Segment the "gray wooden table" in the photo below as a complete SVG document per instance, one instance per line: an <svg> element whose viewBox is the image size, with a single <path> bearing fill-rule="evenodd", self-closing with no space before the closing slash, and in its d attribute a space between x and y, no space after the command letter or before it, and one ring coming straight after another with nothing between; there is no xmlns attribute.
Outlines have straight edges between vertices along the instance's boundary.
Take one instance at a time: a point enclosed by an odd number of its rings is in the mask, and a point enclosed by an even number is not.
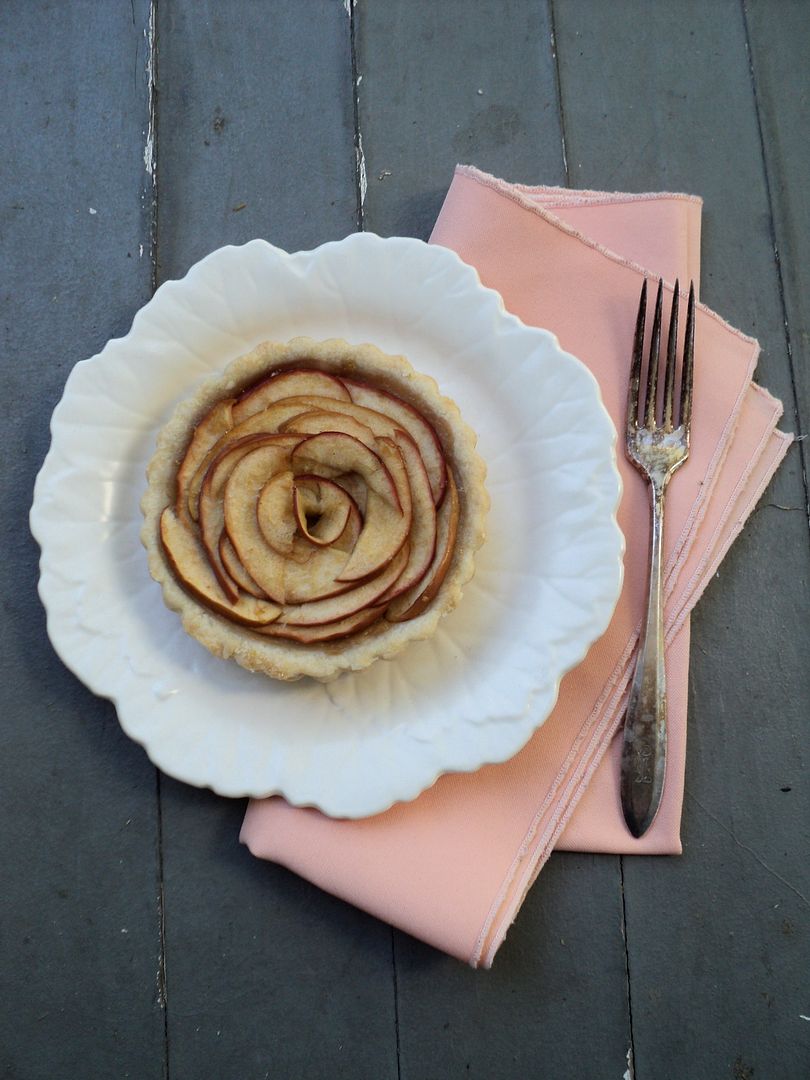
<svg viewBox="0 0 810 1080"><path fill-rule="evenodd" d="M715 1080L783 1080L810 1076L810 900L807 651L810 572L805 443L795 446L693 617L690 734L682 859L553 856L490 973L471 970L315 889L282 869L255 861L236 842L244 806L162 777L119 729L112 705L94 697L56 660L36 592L38 552L25 527L33 481L49 444L48 421L72 365L123 332L156 287L217 246L262 236L289 250L310 247L359 229L426 238L458 160L516 180L624 190L686 190L705 197L703 299L763 345L757 378L785 401L785 428L806 431L810 414L810 103L810 4L796 0L411 0L84 0L5 0L0 9L6 145L0 166L2 323L2 718L0 867L0 1075L17 1080L399 1078ZM361 150L368 187L360 198Z"/></svg>

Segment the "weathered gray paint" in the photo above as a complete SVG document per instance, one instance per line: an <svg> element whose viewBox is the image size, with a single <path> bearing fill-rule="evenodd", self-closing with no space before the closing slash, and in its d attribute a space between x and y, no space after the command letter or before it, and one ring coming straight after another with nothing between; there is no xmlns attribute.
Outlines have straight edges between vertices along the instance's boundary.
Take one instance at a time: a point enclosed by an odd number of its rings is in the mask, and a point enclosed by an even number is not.
<svg viewBox="0 0 810 1080"><path fill-rule="evenodd" d="M156 1080L163 1075L164 1016L158 1002L158 881L155 773L142 750L122 735L111 704L93 697L58 661L46 636L44 612L36 594L38 550L26 526L34 480L49 445L48 422L72 366L127 330L135 312L150 296L150 265L138 252L149 236L143 146L147 112L145 32L149 5L139 0L131 5L0 4L0 81L3 87L5 140L0 162L0 305L2 314L0 522L4 555L0 563L3 610L0 656L0 805L3 811L0 832L0 1076L32 1080L72 1077L102 1080L115 1076Z"/></svg>
<svg viewBox="0 0 810 1080"><path fill-rule="evenodd" d="M361 224L381 233L427 236L457 160L468 161L512 179L633 190L682 189L704 195L703 298L763 344L758 377L785 401L787 428L807 417L807 75L810 11L789 0L668 4L587 0L491 3L283 2L157 0L157 218L144 157L149 111L146 59L149 3L9 3L0 10L8 146L1 165L4 438L3 505L2 793L7 812L0 838L0 999L0 1069L8 1077L265 1078L622 1077L633 1039L636 1080L801 1077L810 1072L808 960L807 612L810 574L801 455L794 449L695 614L683 858L635 860L570 854L552 857L489 973L472 972L236 846L243 805L161 779L117 727L112 707L95 699L54 658L35 591L37 551L24 526L34 476L48 445L47 421L72 365L126 330L156 280L178 276L209 249L260 235L291 250L345 235L357 225L356 118L367 177ZM166 1011L158 995L161 883L165 917Z"/></svg>
<svg viewBox="0 0 810 1080"><path fill-rule="evenodd" d="M786 339L792 355L791 372L796 392L797 431L806 432L810 421L810 182L810 148L802 133L810 129L810 90L806 64L810 45L810 13L802 0L746 0L744 7L757 112L773 226L773 237L778 258L778 280L783 293ZM808 449L804 445L802 455L807 473Z"/></svg>
<svg viewBox="0 0 810 1080"><path fill-rule="evenodd" d="M810 695L807 660L809 562L799 453L794 447L693 617L689 744L682 859L623 859L636 1078L799 1077L810 1071L810 1023L799 1019L805 1010L810 885L807 762L803 749ZM794 398L772 240L772 221L757 125L742 10L735 1L670 5L624 4L617 6L554 0L563 108L573 186L613 186L622 190L689 190L704 197L702 298L763 345L757 377L786 403L785 428L794 428Z"/></svg>

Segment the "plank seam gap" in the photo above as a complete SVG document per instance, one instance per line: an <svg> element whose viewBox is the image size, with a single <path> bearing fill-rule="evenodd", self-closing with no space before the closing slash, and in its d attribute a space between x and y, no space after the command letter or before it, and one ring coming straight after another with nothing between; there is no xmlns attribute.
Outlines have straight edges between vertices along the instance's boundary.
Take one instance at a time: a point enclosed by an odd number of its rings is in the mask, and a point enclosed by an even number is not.
<svg viewBox="0 0 810 1080"><path fill-rule="evenodd" d="M630 1046L627 1057L628 1070L625 1074L626 1080L638 1080L635 1071L635 1041L634 1034L630 967L627 925L627 918L624 871L624 856L619 855L620 883L622 907L621 920L621 926L624 945L626 990L629 1024Z"/></svg>
<svg viewBox="0 0 810 1080"><path fill-rule="evenodd" d="M396 1048L397 1080L401 1080L401 1055L400 1034L398 980L396 960L396 932L393 926L391 928L391 950L392 968L394 1011Z"/></svg>
<svg viewBox="0 0 810 1080"><path fill-rule="evenodd" d="M785 293L783 270L777 240L771 180L766 152L759 96L750 41L749 19L745 0L741 0L741 11L743 23L745 47L747 56L762 162L766 194L768 205L770 234L777 276L777 280L793 399L794 420L800 436L804 434L801 422L798 388ZM803 440L798 442L805 501L805 510L810 530L810 488L808 481L807 456Z"/></svg>
<svg viewBox="0 0 810 1080"><path fill-rule="evenodd" d="M156 291L158 283L158 268L157 251L158 245L157 131L157 68L158 64L157 49L157 8L158 0L150 0L148 23L146 34L148 47L147 64L148 120L144 151L144 163L148 179L145 196L148 201L148 234L150 269L150 281L152 295Z"/></svg>
<svg viewBox="0 0 810 1080"><path fill-rule="evenodd" d="M157 982L158 1003L163 1013L164 1058L163 1067L164 1080L169 1080L170 1072L168 1002L166 963L166 934L163 839L162 804L162 787L160 770L156 768L157 832L158 902L159 957L158 961Z"/></svg>
<svg viewBox="0 0 810 1080"><path fill-rule="evenodd" d="M158 128L158 41L157 36L158 0L150 0L147 33L148 56L147 61L148 124L145 135L144 164L148 178L145 197L148 201L148 233L151 294L156 291L158 283L158 178L157 174L158 154L157 138ZM157 993L158 1005L163 1014L163 1080L170 1080L168 997L166 967L166 935L162 795L161 771L155 768L156 813L158 946Z"/></svg>
<svg viewBox="0 0 810 1080"><path fill-rule="evenodd" d="M557 45L554 0L549 0L550 43L553 61L554 83L557 100L557 107L565 181L565 187L571 187L567 152L567 145L559 63Z"/></svg>
<svg viewBox="0 0 810 1080"><path fill-rule="evenodd" d="M356 205L356 222L357 230L362 232L365 228L365 213L364 206L367 186L366 167L359 118L359 84L362 77L358 71L356 41L356 0L345 0L349 17L353 115L354 133Z"/></svg>

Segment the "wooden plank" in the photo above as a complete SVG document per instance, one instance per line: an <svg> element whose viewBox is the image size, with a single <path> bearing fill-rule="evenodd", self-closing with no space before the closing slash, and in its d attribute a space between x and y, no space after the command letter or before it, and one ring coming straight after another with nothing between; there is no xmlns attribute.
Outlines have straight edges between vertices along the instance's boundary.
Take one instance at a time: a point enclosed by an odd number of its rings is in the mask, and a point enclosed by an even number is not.
<svg viewBox="0 0 810 1080"><path fill-rule="evenodd" d="M36 595L39 554L25 527L35 477L49 444L48 421L73 364L101 349L108 338L125 333L136 310L150 297L149 257L139 258L139 244L148 247L149 223L143 150L148 112L146 29L150 4L137 0L130 4L0 5L0 83L4 90L6 144L0 165L3 288L0 302L5 338L0 384L3 455L0 590L4 598L0 671L0 714L3 724L0 788L5 813L0 845L3 880L0 899L0 1070L3 1076L47 1080L57 1077L162 1077L164 1020L157 998L158 933L155 775L142 750L123 736L111 705L92 696L58 661L46 636L44 613Z"/></svg>
<svg viewBox="0 0 810 1080"><path fill-rule="evenodd" d="M473 163L516 181L565 183L565 177L547 6L518 3L479 4L418 2L410 4L359 4L355 10L356 67L359 81L359 120L368 184L364 207L364 226L373 232L428 237L458 160ZM429 1080L463 1076L523 1080L529 1076L620 1077L625 1070L629 1036L618 858L564 855L554 856L536 884L490 973L474 972L402 934L394 934L396 965L401 1076L407 1080Z"/></svg>
<svg viewBox="0 0 810 1080"><path fill-rule="evenodd" d="M747 0L744 7L774 231L792 359L792 372L797 398L798 428L806 432L810 423L810 190L807 179L810 174L810 150L805 134L810 128L810 96L808 92L807 57L810 51L810 19L807 5L796 0ZM805 474L807 470L807 450L804 446Z"/></svg>
<svg viewBox="0 0 810 1080"><path fill-rule="evenodd" d="M810 873L806 857L807 769L799 746L810 689L806 664L806 617L810 571L803 514L804 493L798 454L793 450L693 617L690 735L682 860L623 860L636 1077L799 1076L808 1072L810 1036L803 1006L808 958L807 913ZM732 322L762 341L758 379L785 400L789 427L795 406L770 229L769 208L740 7L735 3L665 5L576 3L557 0L555 10L564 118L572 176L576 185L634 190L690 190L705 197L703 297Z"/></svg>
<svg viewBox="0 0 810 1080"><path fill-rule="evenodd" d="M226 1080L242 1080L246 1077L291 1077L313 1080L342 1075L363 1080L383 1080L397 1076L390 929L280 867L255 860L237 841L245 804L243 800L226 800L163 778L163 805L170 1072L173 1080L211 1075Z"/></svg>
<svg viewBox="0 0 810 1080"><path fill-rule="evenodd" d="M183 274L193 262L217 247L262 237L287 250L302 250L355 231L356 207L353 113L348 15L337 0L317 0L308 4L258 3L242 0L225 5L209 0L196 3L171 3L158 11L160 109L159 170L159 276L161 281Z"/></svg>
<svg viewBox="0 0 810 1080"><path fill-rule="evenodd" d="M470 163L514 181L556 184L565 182L560 140L558 106L550 42L551 31L546 3L528 5L520 0L490 0L472 5L462 0L446 0L441 5L424 0L404 4L361 2L355 8L358 113L368 187L364 207L366 228L384 235L407 235L428 239L457 163Z"/></svg>
<svg viewBox="0 0 810 1080"><path fill-rule="evenodd" d="M316 1078L342 1076L383 1080L397 1073L390 929L279 868L255 860L237 842L245 802L220 799L164 779L162 805L166 914L169 1044L171 1079L271 1077ZM293 251L353 232L356 212L355 166L349 18L342 4L328 0L304 5L258 4L245 0L224 5L186 0L159 8L159 269L161 279L184 273L190 264L216 246L262 236Z"/></svg>

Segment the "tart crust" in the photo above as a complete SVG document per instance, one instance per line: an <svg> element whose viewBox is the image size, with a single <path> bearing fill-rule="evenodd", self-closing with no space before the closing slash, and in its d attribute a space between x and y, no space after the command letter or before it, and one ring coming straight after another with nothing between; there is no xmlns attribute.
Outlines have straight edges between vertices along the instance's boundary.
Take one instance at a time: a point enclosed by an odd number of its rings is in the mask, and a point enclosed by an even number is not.
<svg viewBox="0 0 810 1080"><path fill-rule="evenodd" d="M484 542L489 498L485 488L486 466L475 450L476 437L453 401L441 395L435 380L417 372L404 357L385 354L372 344L352 345L338 338L319 342L301 337L284 344L266 342L232 362L223 373L207 379L190 398L181 402L157 438L157 450L147 469L148 488L140 504L145 518L141 536L147 550L150 574L161 585L165 604L180 615L184 629L215 655L234 660L244 668L286 681L308 676L325 682L345 671L363 670L379 658L392 659L410 642L431 637L443 616L457 606L463 589L474 573L474 555ZM303 644L278 637L270 638L213 613L180 585L169 563L160 538L160 520L163 510L175 503L178 468L197 424L219 400L234 396L272 372L303 367L359 380L396 396L415 407L434 427L458 490L460 509L454 551L445 579L425 612L405 622L390 622L382 616L367 629L336 641Z"/></svg>

